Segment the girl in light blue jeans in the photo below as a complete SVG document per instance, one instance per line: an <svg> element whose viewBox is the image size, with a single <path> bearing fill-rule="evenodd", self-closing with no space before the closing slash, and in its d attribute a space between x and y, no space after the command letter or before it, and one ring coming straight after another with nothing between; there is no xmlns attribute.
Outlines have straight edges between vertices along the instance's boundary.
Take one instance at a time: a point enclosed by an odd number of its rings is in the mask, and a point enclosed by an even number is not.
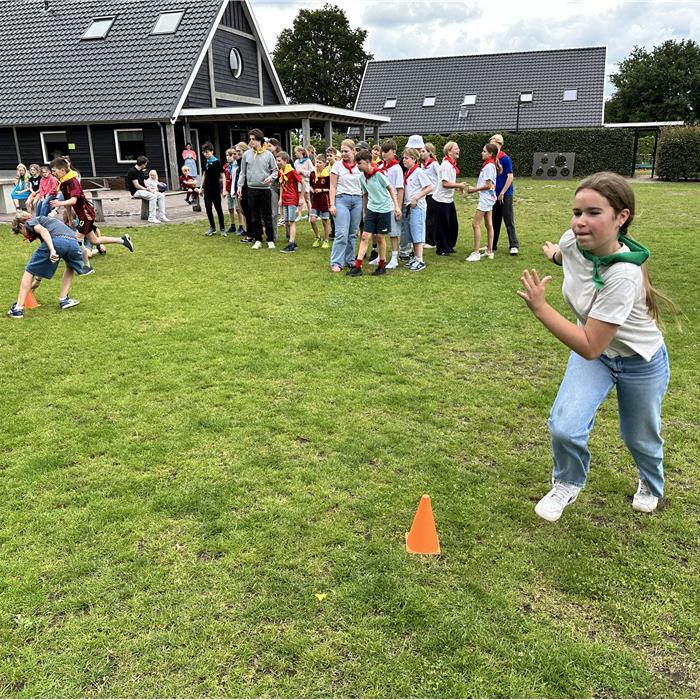
<svg viewBox="0 0 700 700"><path fill-rule="evenodd" d="M566 506L575 501L586 482L591 457L587 444L597 410L615 385L621 434L636 464L639 478L632 505L635 510L650 513L655 510L664 491L663 442L661 435L661 404L669 382L669 363L663 337L657 326L659 294L652 288L646 268L649 251L626 234L634 216L634 194L625 180L616 174L603 172L593 175L581 182L575 193L571 228L562 237L558 245L549 242L542 248L550 261L564 267L563 295L577 318L578 324L570 322L545 302L545 289L551 277L540 278L536 270L524 271L521 280L524 289L518 292L541 323L572 351L563 380L549 417L553 457L552 488L537 504L535 512L550 523L558 520Z"/></svg>

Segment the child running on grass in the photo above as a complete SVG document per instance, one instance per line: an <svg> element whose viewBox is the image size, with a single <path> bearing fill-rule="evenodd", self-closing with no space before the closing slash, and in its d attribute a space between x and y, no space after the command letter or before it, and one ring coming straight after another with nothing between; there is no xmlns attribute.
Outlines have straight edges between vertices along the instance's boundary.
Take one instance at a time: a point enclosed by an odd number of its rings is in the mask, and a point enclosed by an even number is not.
<svg viewBox="0 0 700 700"><path fill-rule="evenodd" d="M631 507L647 513L655 510L664 490L663 443L661 436L661 405L669 380L669 365L664 339L657 325L659 317L658 299L666 299L652 288L646 264L650 252L627 235L635 214L634 194L627 182L617 174L602 172L583 179L575 192L571 227L562 237L558 245L546 241L543 251L550 261L564 267L563 296L575 314L578 323L570 322L546 302L545 295L550 276L540 279L537 270L524 271L521 280L523 289L518 292L535 316L552 334L572 351L548 420L553 454L552 488L534 508L539 516L551 522L558 520L566 506L574 502L585 485L590 466L589 437L598 408L616 385L621 435L637 466L639 479Z"/></svg>
<svg viewBox="0 0 700 700"><path fill-rule="evenodd" d="M310 174L311 200L311 212L310 221L315 237L312 247L330 248L330 213L329 209L330 175L330 170L327 165L325 156L319 154L316 158L316 170ZM319 218L323 227L324 235L322 244L318 226Z"/></svg>
<svg viewBox="0 0 700 700"><path fill-rule="evenodd" d="M24 306L29 293L43 279L50 279L54 276L60 259L64 260L66 268L61 281L59 296L59 307L63 310L76 306L80 302L68 296L75 273L84 274L82 255L76 233L57 218L43 217L33 217L27 212L18 212L12 223L12 233L23 235L26 240L33 241L41 238L41 243L28 262L21 280L17 301L8 310L7 315L14 320L24 318Z"/></svg>
<svg viewBox="0 0 700 700"><path fill-rule="evenodd" d="M284 151L279 151L276 158L278 170L278 176L281 188L281 200L288 242L287 246L280 251L284 253L293 253L296 249L296 227L297 213L300 202L300 192L299 188L303 183L302 175L290 164L290 155Z"/></svg>
<svg viewBox="0 0 700 700"><path fill-rule="evenodd" d="M60 191L63 196L63 200L55 199L48 204L53 209L60 207L71 207L78 219L78 231L79 235L89 240L93 246L98 247L102 245L116 244L123 245L132 253L134 249L129 236L125 234L120 237L109 237L101 236L99 229L95 223L96 215L93 207L86 197L84 193L76 172L71 169L67 161L60 156L51 162L52 173L58 179Z"/></svg>
<svg viewBox="0 0 700 700"><path fill-rule="evenodd" d="M398 221L401 217L401 209L395 190L384 175L372 162L372 156L369 150L363 149L356 156L357 166L363 175L360 179L362 198L364 225L358 252L354 264L346 274L352 277L362 275L362 262L369 246L373 235L377 235L379 252L377 268L372 275L382 275L386 273L386 242L385 235L391 231L391 224L392 214Z"/></svg>
<svg viewBox="0 0 700 700"><path fill-rule="evenodd" d="M411 148L406 148L403 153L403 161L406 172L404 176L404 188L405 196L404 201L403 224L405 238L411 241L413 249L412 254L406 264L410 271L415 272L424 270L426 266L423 257L423 247L425 242L426 204L426 196L433 191L433 186L428 176L419 164L420 156L418 150Z"/></svg>
<svg viewBox="0 0 700 700"><path fill-rule="evenodd" d="M495 190L497 174L503 168L498 161L498 148L495 144L487 143L482 150L482 166L476 187L470 186L466 189L468 193L479 193L479 200L472 224L474 240L474 247L472 252L467 256L466 261L471 262L479 261L483 258L480 251L481 239L481 222L484 221L487 229L487 246L483 257L487 259L494 259L493 249L494 231L492 221L492 210L497 198Z"/></svg>

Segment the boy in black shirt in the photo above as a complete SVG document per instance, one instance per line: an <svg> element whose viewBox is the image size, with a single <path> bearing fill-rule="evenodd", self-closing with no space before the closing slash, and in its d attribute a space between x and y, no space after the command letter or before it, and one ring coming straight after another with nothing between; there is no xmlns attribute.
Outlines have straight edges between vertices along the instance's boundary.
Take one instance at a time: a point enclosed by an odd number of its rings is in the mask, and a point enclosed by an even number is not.
<svg viewBox="0 0 700 700"><path fill-rule="evenodd" d="M225 177L222 164L214 155L214 149L212 143L208 142L202 146L202 152L204 157L202 189L206 211L210 226L205 235L213 236L216 231L212 208L212 204L216 208L219 222L219 228L221 236L226 237L226 232L224 216L222 205L222 193L225 182Z"/></svg>

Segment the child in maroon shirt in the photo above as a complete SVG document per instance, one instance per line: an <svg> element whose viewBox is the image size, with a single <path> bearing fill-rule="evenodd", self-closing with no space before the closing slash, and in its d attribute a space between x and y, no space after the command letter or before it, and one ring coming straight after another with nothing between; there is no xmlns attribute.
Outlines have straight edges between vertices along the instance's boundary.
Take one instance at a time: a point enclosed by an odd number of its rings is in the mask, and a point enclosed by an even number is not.
<svg viewBox="0 0 700 700"><path fill-rule="evenodd" d="M199 198L200 192L196 185L197 185L195 178L191 176L189 167L187 165L183 165L181 169L182 175L179 177L180 189L186 192L185 200L187 204L191 204Z"/></svg>

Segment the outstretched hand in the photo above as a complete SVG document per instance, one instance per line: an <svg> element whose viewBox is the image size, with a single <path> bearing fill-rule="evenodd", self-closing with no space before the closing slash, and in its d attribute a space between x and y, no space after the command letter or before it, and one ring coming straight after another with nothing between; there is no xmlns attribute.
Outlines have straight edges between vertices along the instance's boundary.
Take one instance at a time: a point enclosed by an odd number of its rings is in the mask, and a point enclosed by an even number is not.
<svg viewBox="0 0 700 700"><path fill-rule="evenodd" d="M517 294L524 299L529 308L534 312L542 308L546 303L546 287L553 277L549 275L540 280L539 274L535 268L530 271L524 270L521 279L523 290L517 290Z"/></svg>
<svg viewBox="0 0 700 700"><path fill-rule="evenodd" d="M547 258L551 261L553 261L553 255L560 253L560 248L558 244L553 243L549 241L546 241L543 247L543 252Z"/></svg>

